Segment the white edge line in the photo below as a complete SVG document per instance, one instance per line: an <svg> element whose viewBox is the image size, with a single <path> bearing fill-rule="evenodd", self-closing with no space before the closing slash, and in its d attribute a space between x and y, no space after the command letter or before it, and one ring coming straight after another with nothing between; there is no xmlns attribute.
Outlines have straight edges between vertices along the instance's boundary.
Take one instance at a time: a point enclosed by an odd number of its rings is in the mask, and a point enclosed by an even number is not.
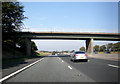
<svg viewBox="0 0 120 84"><path fill-rule="evenodd" d="M73 69L69 66L68 67L69 69Z"/></svg>
<svg viewBox="0 0 120 84"><path fill-rule="evenodd" d="M108 66L119 68L119 66L108 64Z"/></svg>
<svg viewBox="0 0 120 84"><path fill-rule="evenodd" d="M21 69L16 71L9 75L4 77L5 78L0 79L0 83L1 82L11 77L16 74L17 74L22 71L26 69L40 61L44 59L45 58L41 58L41 59L36 61L33 63L26 66Z"/></svg>

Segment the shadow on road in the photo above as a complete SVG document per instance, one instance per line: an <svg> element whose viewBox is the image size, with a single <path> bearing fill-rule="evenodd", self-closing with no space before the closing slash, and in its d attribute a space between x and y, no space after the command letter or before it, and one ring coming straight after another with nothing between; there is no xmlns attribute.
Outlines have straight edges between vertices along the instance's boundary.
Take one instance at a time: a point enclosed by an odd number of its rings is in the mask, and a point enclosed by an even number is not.
<svg viewBox="0 0 120 84"><path fill-rule="evenodd" d="M70 57L70 55L51 55L49 56L40 56L43 57Z"/></svg>
<svg viewBox="0 0 120 84"><path fill-rule="evenodd" d="M2 64L2 69L6 69L12 67L18 66L22 64L27 64L28 62L23 61L25 60L22 60L14 62L9 62L9 64Z"/></svg>
<svg viewBox="0 0 120 84"><path fill-rule="evenodd" d="M2 69L8 69L9 68L18 66L26 64L31 63L40 58L42 58L42 57L35 55L34 55L30 57L25 57L27 56L17 58L5 59L2 60Z"/></svg>
<svg viewBox="0 0 120 84"><path fill-rule="evenodd" d="M73 61L71 62L77 63L88 62L87 60L75 60L77 61Z"/></svg>

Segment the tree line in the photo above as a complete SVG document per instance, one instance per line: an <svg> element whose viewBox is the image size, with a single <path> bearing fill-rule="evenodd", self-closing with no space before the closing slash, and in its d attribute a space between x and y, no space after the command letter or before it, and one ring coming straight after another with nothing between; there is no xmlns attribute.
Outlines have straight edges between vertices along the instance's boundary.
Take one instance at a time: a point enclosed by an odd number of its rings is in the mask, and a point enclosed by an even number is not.
<svg viewBox="0 0 120 84"><path fill-rule="evenodd" d="M120 42L116 42L118 43L107 43L109 44L98 46L100 45L95 45L93 48L94 52L101 52L110 51L117 52L115 51L120 51ZM85 47L81 47L80 50L81 51L86 51Z"/></svg>
<svg viewBox="0 0 120 84"><path fill-rule="evenodd" d="M7 47L13 48L19 50L20 50L20 51L25 53L25 40L21 38L16 37L16 34L14 37L10 37L10 35L5 36L4 32L5 33L8 33L21 32L21 31L24 27L23 28L24 23L23 25L23 20L27 19L27 17L25 17L23 13L25 12L24 9L24 5L23 7L22 3L18 2L2 2L2 42L3 48L4 50L4 46L9 46ZM37 47L35 43L33 42L35 41L31 41L31 50L33 53L36 49L37 51Z"/></svg>
<svg viewBox="0 0 120 84"><path fill-rule="evenodd" d="M103 51L101 52L108 51L115 51L113 52L117 51L120 51L120 42L116 42L118 43L109 43L105 45L99 46L100 45L95 45L94 47L94 51L99 52Z"/></svg>

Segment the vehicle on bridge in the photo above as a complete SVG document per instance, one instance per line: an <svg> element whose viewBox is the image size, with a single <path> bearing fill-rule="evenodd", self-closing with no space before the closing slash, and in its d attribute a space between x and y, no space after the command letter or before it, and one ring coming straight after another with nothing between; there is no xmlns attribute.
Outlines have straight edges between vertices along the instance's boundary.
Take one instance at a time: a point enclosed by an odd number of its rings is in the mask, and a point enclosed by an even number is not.
<svg viewBox="0 0 120 84"><path fill-rule="evenodd" d="M87 62L88 61L88 57L85 53L84 51L76 51L72 53L71 57L71 61L83 60Z"/></svg>
<svg viewBox="0 0 120 84"><path fill-rule="evenodd" d="M53 52L52 51L52 55L55 55L57 53Z"/></svg>
<svg viewBox="0 0 120 84"><path fill-rule="evenodd" d="M106 51L106 54L111 54L111 52L110 51Z"/></svg>
<svg viewBox="0 0 120 84"><path fill-rule="evenodd" d="M98 52L93 52L93 54L98 54Z"/></svg>

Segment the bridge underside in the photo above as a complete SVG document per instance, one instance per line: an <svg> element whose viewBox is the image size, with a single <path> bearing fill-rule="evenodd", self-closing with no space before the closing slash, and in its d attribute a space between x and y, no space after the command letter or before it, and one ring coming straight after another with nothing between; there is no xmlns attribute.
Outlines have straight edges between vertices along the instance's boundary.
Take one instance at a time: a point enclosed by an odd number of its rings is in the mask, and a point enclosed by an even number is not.
<svg viewBox="0 0 120 84"><path fill-rule="evenodd" d="M88 39L84 39L86 40L86 48L87 54L92 54L93 52L93 43L94 39L92 38ZM32 41L28 38L24 39L26 40L26 55L29 56L31 55L31 45L30 47L31 43L30 41ZM70 40L75 40L73 39L72 39ZM79 40L78 38L77 40ZM60 39L59 38L59 40L60 40ZM83 40L83 39L82 38L82 40Z"/></svg>

